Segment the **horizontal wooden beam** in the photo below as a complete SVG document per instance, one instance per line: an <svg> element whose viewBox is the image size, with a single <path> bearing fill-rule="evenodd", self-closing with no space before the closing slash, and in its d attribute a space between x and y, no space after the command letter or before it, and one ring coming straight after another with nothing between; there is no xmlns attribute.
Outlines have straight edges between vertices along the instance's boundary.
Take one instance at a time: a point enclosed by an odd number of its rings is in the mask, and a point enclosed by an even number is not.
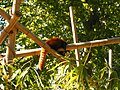
<svg viewBox="0 0 120 90"><path fill-rule="evenodd" d="M77 43L75 44L70 44L67 46L67 50L78 49L83 48L87 48L94 47L107 45L112 44L116 44L120 43L120 37L113 37L115 38L111 38L99 40L90 41Z"/></svg>
<svg viewBox="0 0 120 90"><path fill-rule="evenodd" d="M68 44L66 49L69 50L71 50L83 48L87 48L101 46L112 44L115 44L120 43L120 37L115 37L117 38L113 38L98 40L92 41L84 42L73 44ZM16 57L23 57L28 56L39 55L41 50L41 48L36 48L38 49L32 49L28 50L18 51L16 53ZM0 58L4 57L6 54L4 53L2 54L0 54ZM63 50L61 49L60 49L61 51Z"/></svg>

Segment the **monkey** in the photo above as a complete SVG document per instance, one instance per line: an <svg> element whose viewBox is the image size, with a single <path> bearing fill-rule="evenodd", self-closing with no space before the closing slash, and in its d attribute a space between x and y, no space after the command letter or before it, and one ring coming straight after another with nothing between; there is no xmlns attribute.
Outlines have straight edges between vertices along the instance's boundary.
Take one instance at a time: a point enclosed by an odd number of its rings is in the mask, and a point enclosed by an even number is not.
<svg viewBox="0 0 120 90"><path fill-rule="evenodd" d="M55 37L56 38L52 38L46 41L46 45L47 44L59 54L63 56L65 56L67 43L63 40L59 38ZM44 48L42 48L40 53L40 57L38 65L38 68L41 70L43 70L46 56L47 52ZM59 51L60 48L64 49L62 50L64 51Z"/></svg>

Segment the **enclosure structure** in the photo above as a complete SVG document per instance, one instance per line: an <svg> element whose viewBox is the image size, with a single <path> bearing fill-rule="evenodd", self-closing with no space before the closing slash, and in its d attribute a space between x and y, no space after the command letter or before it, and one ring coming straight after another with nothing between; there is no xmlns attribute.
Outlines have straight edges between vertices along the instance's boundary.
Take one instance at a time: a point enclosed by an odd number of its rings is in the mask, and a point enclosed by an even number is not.
<svg viewBox="0 0 120 90"><path fill-rule="evenodd" d="M0 46L8 35L8 37L7 48L6 53L2 53L0 54L1 64L7 63L12 64L13 62L13 58L26 56L35 55L39 55L40 53L41 48L40 50L40 48L28 50L22 51L15 51L15 45L17 30L18 30L22 32L28 36L28 38L30 38L31 39L41 47L45 48L47 51L55 57L62 61L63 60L65 59L55 51L49 47L46 43L38 38L37 35L36 35L29 31L29 29L28 29L24 26L18 22L19 19L21 15L20 10L20 4L22 0L14 0L13 5L11 11L11 16L6 13L6 12L1 9L0 10L0 14L3 18L7 20L9 24L0 32ZM67 46L67 50L71 50L76 49L76 59L80 57L79 56L77 49L84 48L88 48L93 47L106 45L111 44L115 44L120 43L120 37L111 38L107 39L91 41L86 42L82 42L78 43L77 38L77 34L75 28L74 16L73 15L72 9L70 6L71 19L71 23L73 32L73 36L74 42L73 44L68 44Z"/></svg>

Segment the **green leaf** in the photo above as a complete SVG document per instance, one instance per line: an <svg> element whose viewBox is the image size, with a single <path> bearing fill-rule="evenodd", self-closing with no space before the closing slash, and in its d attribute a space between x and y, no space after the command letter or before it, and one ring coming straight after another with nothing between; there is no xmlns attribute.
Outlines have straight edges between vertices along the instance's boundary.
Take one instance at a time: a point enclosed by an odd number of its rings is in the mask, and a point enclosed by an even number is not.
<svg viewBox="0 0 120 90"><path fill-rule="evenodd" d="M20 75L20 78L26 77L25 76L28 72L30 68L31 67L28 67L25 69L24 70Z"/></svg>
<svg viewBox="0 0 120 90"><path fill-rule="evenodd" d="M21 69L19 69L15 71L11 77L10 81L11 80L12 80L16 78L17 75L18 77L18 75L21 71Z"/></svg>

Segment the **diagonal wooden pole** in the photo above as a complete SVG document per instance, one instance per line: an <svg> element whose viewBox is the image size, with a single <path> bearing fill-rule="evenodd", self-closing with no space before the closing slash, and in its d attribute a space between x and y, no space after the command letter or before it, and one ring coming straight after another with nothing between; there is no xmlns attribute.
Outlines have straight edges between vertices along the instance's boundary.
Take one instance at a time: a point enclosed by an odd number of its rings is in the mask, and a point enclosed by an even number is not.
<svg viewBox="0 0 120 90"><path fill-rule="evenodd" d="M8 34L14 27L18 20L20 15L18 14L14 14L9 23L4 29L1 33L0 31L0 46Z"/></svg>
<svg viewBox="0 0 120 90"><path fill-rule="evenodd" d="M24 26L18 22L17 22L15 26L16 26L16 28L20 30L22 32L28 36L26 37L28 37L30 38L34 41L40 46L46 49L46 52L47 50L49 54L50 53L55 57L62 61L65 60L65 59L54 50L49 47L46 43L39 39L36 35L32 33ZM2 10L0 8L0 15L2 11L4 13L4 17L7 21L8 20L9 23L10 17L9 15L6 14L8 13L6 13Z"/></svg>
<svg viewBox="0 0 120 90"><path fill-rule="evenodd" d="M20 10L20 6L21 0L14 0L13 2L12 11L12 15L11 20L9 16L9 20L10 19L9 23L4 29L1 33L0 31L0 46L8 34L14 27L16 23L17 23L19 18L20 18L21 14L19 10ZM6 15L4 12L1 14L2 16ZM8 15L7 14L7 16L8 16Z"/></svg>

